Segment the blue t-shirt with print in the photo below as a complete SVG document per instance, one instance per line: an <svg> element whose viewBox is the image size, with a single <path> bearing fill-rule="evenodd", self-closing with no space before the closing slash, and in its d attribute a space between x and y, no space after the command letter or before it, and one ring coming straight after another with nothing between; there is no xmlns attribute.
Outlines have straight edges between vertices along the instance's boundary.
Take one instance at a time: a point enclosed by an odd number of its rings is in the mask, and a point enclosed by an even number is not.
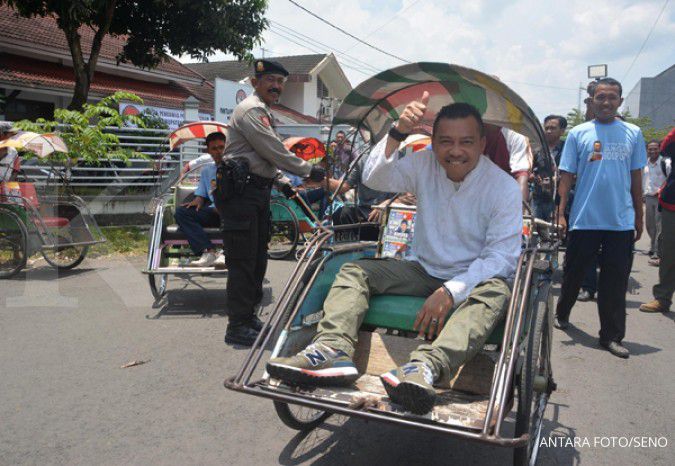
<svg viewBox="0 0 675 466"><path fill-rule="evenodd" d="M577 175L574 199L570 215L569 226L571 230L596 230L629 231L634 229L635 216L631 193L631 171L641 169L646 165L647 156L643 135L637 126L617 120L609 124L605 124L592 120L573 128L567 137L561 158L560 170Z"/></svg>
<svg viewBox="0 0 675 466"><path fill-rule="evenodd" d="M200 172L200 178L198 186L195 191L195 195L205 198L208 198L214 206L213 190L214 191L216 187L216 178L217 168L215 163L211 162L204 165Z"/></svg>

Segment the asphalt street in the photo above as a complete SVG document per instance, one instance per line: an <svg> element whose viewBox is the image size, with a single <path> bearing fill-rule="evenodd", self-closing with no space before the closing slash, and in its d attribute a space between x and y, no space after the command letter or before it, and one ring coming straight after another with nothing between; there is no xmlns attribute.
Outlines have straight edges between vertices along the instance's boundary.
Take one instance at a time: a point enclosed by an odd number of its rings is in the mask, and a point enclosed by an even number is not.
<svg viewBox="0 0 675 466"><path fill-rule="evenodd" d="M143 256L87 260L74 271L58 274L39 262L30 270L0 284L0 465L51 464L99 465L196 464L261 465L424 464L510 464L512 451L392 426L341 417L330 418L325 425L305 436L289 429L278 420L271 402L225 390L223 380L236 372L246 352L224 345L224 279L197 279L195 284L172 281L168 300L154 307L146 277L141 274ZM639 304L651 298L651 288L657 278L657 269L647 265L647 256L637 252L629 289L626 345L632 353L629 360L620 360L597 346L598 319L595 302L577 304L571 316L571 330L554 332L553 365L558 388L547 407L543 438L551 441L540 449L540 465L671 465L675 456L675 405L674 336L675 313L651 315L638 312ZM270 261L263 314L278 295L293 263ZM661 447L621 446L622 438L657 438ZM134 361L145 363L127 368L120 367Z"/></svg>

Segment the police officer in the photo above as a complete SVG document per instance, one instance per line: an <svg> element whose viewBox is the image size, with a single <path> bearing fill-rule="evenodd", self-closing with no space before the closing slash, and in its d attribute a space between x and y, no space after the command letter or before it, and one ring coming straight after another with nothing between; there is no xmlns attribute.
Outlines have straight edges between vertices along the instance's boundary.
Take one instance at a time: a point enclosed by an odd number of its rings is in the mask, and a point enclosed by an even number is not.
<svg viewBox="0 0 675 466"><path fill-rule="evenodd" d="M323 181L326 171L318 166L307 163L287 150L274 129L270 106L278 101L289 73L282 65L269 60L255 60L251 82L255 92L235 107L229 122L228 143L221 167L244 161L247 174L244 185L229 199L216 196L216 204L220 213L228 275L227 288L227 306L229 321L225 336L225 343L252 346L262 326L261 322L254 314L254 308L262 299L263 291L262 287L267 265L267 249L270 236L270 194L272 185L280 169L316 181ZM241 178L241 169L237 169L235 177Z"/></svg>

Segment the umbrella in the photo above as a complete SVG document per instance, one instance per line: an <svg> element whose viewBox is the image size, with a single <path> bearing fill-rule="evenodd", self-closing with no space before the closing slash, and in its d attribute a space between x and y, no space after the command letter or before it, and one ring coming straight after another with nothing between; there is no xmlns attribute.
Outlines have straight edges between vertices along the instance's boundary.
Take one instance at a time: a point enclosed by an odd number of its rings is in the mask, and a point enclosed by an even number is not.
<svg viewBox="0 0 675 466"><path fill-rule="evenodd" d="M8 147L25 150L35 153L39 158L43 158L54 152L60 152L67 153L69 149L61 137L53 133L38 134L38 133L26 131L21 131L0 143L0 148L4 148Z"/></svg>
<svg viewBox="0 0 675 466"><path fill-rule="evenodd" d="M189 123L178 128L169 135L169 142L170 150L173 150L185 142L195 139L205 138L210 134L214 132L220 132L227 135L228 125L212 121L199 121L197 122Z"/></svg>
<svg viewBox="0 0 675 466"><path fill-rule="evenodd" d="M431 138L424 134L410 134L401 144L399 148L400 150L404 149L408 147L412 148L412 152L415 152L423 150L431 144Z"/></svg>
<svg viewBox="0 0 675 466"><path fill-rule="evenodd" d="M323 143L317 139L312 137L290 137L283 141L285 148L300 158L310 163L315 164L321 161L325 157L326 153L325 147Z"/></svg>

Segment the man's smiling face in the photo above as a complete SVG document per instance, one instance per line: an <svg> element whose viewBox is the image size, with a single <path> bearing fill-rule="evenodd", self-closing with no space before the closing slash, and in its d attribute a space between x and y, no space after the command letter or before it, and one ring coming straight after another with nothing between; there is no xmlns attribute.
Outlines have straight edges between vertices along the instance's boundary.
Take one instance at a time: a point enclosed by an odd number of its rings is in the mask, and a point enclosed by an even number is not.
<svg viewBox="0 0 675 466"><path fill-rule="evenodd" d="M453 181L458 182L463 181L467 174L476 167L480 156L484 151L486 143L485 137L481 135L479 123L475 118L470 116L463 118L441 118L439 121L432 137L432 149L438 161L444 169L448 178Z"/></svg>
<svg viewBox="0 0 675 466"><path fill-rule="evenodd" d="M601 83L597 85L592 100L592 107L596 119L604 123L610 123L614 121L618 109L624 100L621 97L621 91L619 87L615 85Z"/></svg>

